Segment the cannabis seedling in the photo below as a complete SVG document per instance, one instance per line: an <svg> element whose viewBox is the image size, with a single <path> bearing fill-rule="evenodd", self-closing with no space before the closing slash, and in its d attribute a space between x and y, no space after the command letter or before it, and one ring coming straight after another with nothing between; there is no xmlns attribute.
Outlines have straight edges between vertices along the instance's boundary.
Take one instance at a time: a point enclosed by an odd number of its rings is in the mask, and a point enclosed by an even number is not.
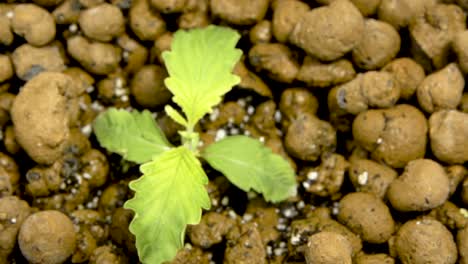
<svg viewBox="0 0 468 264"><path fill-rule="evenodd" d="M221 97L240 81L239 77L231 73L242 52L234 47L240 37L236 31L218 26L209 26L203 29L196 29L189 31L179 31L174 34L171 50L162 54L169 76L164 82L173 95L173 101L182 109L183 115L169 105L165 107L166 113L185 128L181 134L182 146L175 147L170 144L148 110L143 112L119 110L111 108L97 117L94 124L94 131L100 144L108 150L122 155L124 159L141 164L140 169L144 176L130 183L130 187L136 195L123 206L136 212L129 228L136 238L136 245L140 259L143 263L156 264L172 260L183 245L186 226L200 223L203 208L209 210L211 202L205 187L208 179L198 158L206 160L210 166L221 172L234 184L244 191L254 190L262 194L267 201L276 202L283 200L296 193L295 174L288 162L258 141L246 136L231 136L216 142L199 151L199 135L194 129L199 120L221 102Z"/></svg>

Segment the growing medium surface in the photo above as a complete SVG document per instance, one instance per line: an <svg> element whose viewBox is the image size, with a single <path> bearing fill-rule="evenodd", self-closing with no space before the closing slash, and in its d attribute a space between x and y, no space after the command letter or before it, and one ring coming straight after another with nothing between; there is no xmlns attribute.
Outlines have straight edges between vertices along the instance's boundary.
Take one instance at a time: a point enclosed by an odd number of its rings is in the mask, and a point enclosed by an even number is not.
<svg viewBox="0 0 468 264"><path fill-rule="evenodd" d="M468 31L465 24L468 7L465 1L409 0L322 0L311 1L291 0L112 0L7 0L0 3L0 129L0 263L138 263L137 242L129 227L135 211L123 208L124 203L135 196L128 184L146 173L159 180L172 176L137 164L147 160L148 149L139 141L131 142L141 151L111 153L99 144L92 126L97 116L109 109L148 121L153 127L152 133L165 135L167 140L151 145L165 154L152 161L162 171L172 162L171 155L188 155L186 162L199 162L181 144L186 139L177 132L184 128L165 113L164 108L179 112L199 135L198 154L206 157L198 163L203 169L197 182L192 178L175 178L191 186L181 194L190 198L194 189L208 193L199 204L204 209L199 218L187 213L187 219L200 224L187 226L185 237L174 238L185 243L171 263L231 264L324 263L468 263L468 96L464 79L468 71ZM227 27L241 35L237 47L244 54L233 70L239 83L225 95L216 92L208 108L215 106L211 112L199 101L190 101L172 90L174 69L166 60L176 31L204 27L212 24ZM233 181L235 177L253 178L232 169L225 170L216 165L240 155L253 164L246 142L238 141L239 148L216 150L230 136L244 136L268 150L261 155L277 154L293 168L298 187L297 193L283 202L273 203L260 193L285 189L286 184L267 190ZM187 77L195 54L189 41L184 48ZM138 125L122 122L130 135L139 135L142 130ZM212 94L213 90L203 86L196 89L200 96ZM266 169L275 172L279 170L275 157ZM194 110L189 114L180 109L181 103ZM146 184L144 176L130 185ZM206 70L195 69L195 75L209 74ZM202 56L199 60L213 63L210 57Z"/></svg>

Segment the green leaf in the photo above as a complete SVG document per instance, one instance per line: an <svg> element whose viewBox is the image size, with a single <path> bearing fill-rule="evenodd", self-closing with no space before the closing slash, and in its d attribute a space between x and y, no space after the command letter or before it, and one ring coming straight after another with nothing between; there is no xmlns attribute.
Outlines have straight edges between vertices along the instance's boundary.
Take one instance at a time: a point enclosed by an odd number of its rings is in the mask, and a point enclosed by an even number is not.
<svg viewBox="0 0 468 264"><path fill-rule="evenodd" d="M159 155L170 148L171 146L149 111L140 112L136 111L129 112L125 110L119 110L114 108L110 108L105 112L101 113L95 120L93 126L95 135L101 145L110 151L122 155L124 159L138 163L143 163L151 160L153 156Z"/></svg>
<svg viewBox="0 0 468 264"><path fill-rule="evenodd" d="M187 127L188 124L185 118L176 110L169 105L166 105L164 109L168 116L169 116L176 122L185 127Z"/></svg>
<svg viewBox="0 0 468 264"><path fill-rule="evenodd" d="M285 199L296 194L297 188L294 172L289 163L280 156L274 153L267 147L257 140L244 136L231 136L210 145L202 151L202 157L214 168L220 171L234 184L244 191L248 191L252 189L263 194L264 198L268 201L277 202Z"/></svg>
<svg viewBox="0 0 468 264"><path fill-rule="evenodd" d="M179 249L183 247L186 225L199 223L201 219L202 209L210 209L211 202L205 187L208 182L208 178L204 172L199 161L190 150L182 146L165 152L151 161L140 166L140 170L145 175L130 183L130 188L135 191L135 197L125 203L124 207L134 211L135 215L129 227L130 231L136 236L136 245L140 259L143 263L156 264L172 260Z"/></svg>
<svg viewBox="0 0 468 264"><path fill-rule="evenodd" d="M195 29L188 31L179 30L175 34L172 42L171 51L166 51L162 55L169 73L169 77L165 79L165 83L168 88L173 94L173 100L181 107L187 118L189 124L189 128L194 126L204 115L212 111L212 107L221 102L221 96L228 92L232 87L240 82L240 78L232 73L233 68L241 56L242 51L234 48L240 36L236 31L224 27L214 26L212 25L202 29Z"/></svg>

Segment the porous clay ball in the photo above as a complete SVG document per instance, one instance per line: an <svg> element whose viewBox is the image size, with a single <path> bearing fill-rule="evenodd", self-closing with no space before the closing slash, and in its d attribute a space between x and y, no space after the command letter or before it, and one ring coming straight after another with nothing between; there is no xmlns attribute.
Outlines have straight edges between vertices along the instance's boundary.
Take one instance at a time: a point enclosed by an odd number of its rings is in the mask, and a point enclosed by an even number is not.
<svg viewBox="0 0 468 264"><path fill-rule="evenodd" d="M54 19L50 13L46 10L36 5L32 4L18 4L14 9L14 15L11 21L11 25L14 32L19 35L24 37L28 43L32 45L39 46L45 45L54 39L56 32L56 28Z"/></svg>
<svg viewBox="0 0 468 264"><path fill-rule="evenodd" d="M166 31L166 24L162 17L156 12L152 11L147 0L133 0L128 16L129 18L129 25L133 32L137 35L140 40L144 41L148 40L150 41L154 41Z"/></svg>
<svg viewBox="0 0 468 264"><path fill-rule="evenodd" d="M74 227L72 221L65 215L59 211L51 210L46 210L30 215L23 223L19 233L18 240L22 255L30 262L34 264L44 263L55 264L63 263L73 252L75 250L76 238Z"/></svg>
<svg viewBox="0 0 468 264"><path fill-rule="evenodd" d="M90 38L98 41L102 41L106 42L111 40L115 37L119 36L123 34L125 30L124 18L121 10L117 6L105 3L82 11L80 15L79 22L80 27L85 35Z"/></svg>
<svg viewBox="0 0 468 264"><path fill-rule="evenodd" d="M23 222L31 212L31 210L27 202L19 199L17 196L9 196L0 198L0 220L2 223L0 226L0 239L1 243L0 250L0 264L7 264L8 255L14 250L17 240L17 235L21 226Z"/></svg>
<svg viewBox="0 0 468 264"><path fill-rule="evenodd" d="M211 0L210 5L212 14L216 17L220 17L221 19L229 23L236 25L253 25L262 20L266 13L268 9L269 4L269 0Z"/></svg>
<svg viewBox="0 0 468 264"><path fill-rule="evenodd" d="M357 114L373 107L378 108L384 108L393 107L399 98L400 93L400 89L392 74L387 72L369 71L365 73L357 75L353 80L339 86L336 95L336 99L339 106L343 109L352 114Z"/></svg>
<svg viewBox="0 0 468 264"><path fill-rule="evenodd" d="M399 211L424 211L432 209L443 204L448 199L450 188L450 184L449 179L443 167L436 162L428 159L417 159L409 162L401 176L392 182L387 192L387 196L393 208Z"/></svg>
<svg viewBox="0 0 468 264"><path fill-rule="evenodd" d="M157 10L162 13L171 13L182 12L188 1L186 0L150 0L150 5Z"/></svg>
<svg viewBox="0 0 468 264"><path fill-rule="evenodd" d="M260 43L253 46L249 51L248 55L250 63L257 71L265 71L270 78L279 82L290 83L294 80L299 70L299 66L288 46L278 43Z"/></svg>
<svg viewBox="0 0 468 264"><path fill-rule="evenodd" d="M305 14L311 9L306 3L298 0L277 0L275 6L273 7L274 11L272 20L273 34L276 40L280 42L286 42L289 36L300 19Z"/></svg>
<svg viewBox="0 0 468 264"><path fill-rule="evenodd" d="M416 17L410 24L409 28L410 32L413 56L418 62L423 63L426 69L432 69L432 65L437 69L441 68L446 65L448 60L452 42L456 35L460 32L464 31L466 27L466 16L463 10L459 6L448 4L428 5L424 13Z"/></svg>
<svg viewBox="0 0 468 264"><path fill-rule="evenodd" d="M356 160L352 160L349 169L349 176L352 183L357 191L368 192L372 193L384 200L386 193L389 186L397 176L397 172L393 169L383 164L378 163L374 161L365 159L358 159Z"/></svg>
<svg viewBox="0 0 468 264"><path fill-rule="evenodd" d="M392 61L385 66L382 70L393 74L395 80L400 88L400 98L406 99L410 99L416 91L416 90L419 85L425 78L425 73L423 67L416 62L410 58L399 58Z"/></svg>
<svg viewBox="0 0 468 264"><path fill-rule="evenodd" d="M366 19L364 28L363 35L359 43L355 47L352 52L353 60L358 67L368 70L374 70L382 67L397 55L400 49L401 40L398 33L390 24L373 19Z"/></svg>
<svg viewBox="0 0 468 264"><path fill-rule="evenodd" d="M47 7L50 7L58 5L65 0L33 0L33 2L39 5Z"/></svg>
<svg viewBox="0 0 468 264"><path fill-rule="evenodd" d="M349 61L345 59L341 59L328 63L323 63L316 59L309 56L306 56L300 69L296 77L296 79L305 83L309 86L314 87L327 87L338 84L346 82L351 80L355 77L356 73L354 69L353 64Z"/></svg>
<svg viewBox="0 0 468 264"><path fill-rule="evenodd" d="M422 109L430 113L444 109L455 109L461 100L462 95L465 84L463 75L455 63L451 63L442 69L427 76L417 88L417 95L418 101Z"/></svg>
<svg viewBox="0 0 468 264"><path fill-rule="evenodd" d="M55 45L49 45L40 47L36 47L28 44L23 44L14 50L11 57L14 67L16 75L22 80L27 81L31 79L42 72L60 72L66 69L65 60L59 47Z"/></svg>
<svg viewBox="0 0 468 264"><path fill-rule="evenodd" d="M282 119L281 121L284 128L289 127L291 121L295 119L303 113L309 113L315 115L319 107L318 103L318 99L308 90L304 88L288 88L282 92L280 100L279 107L282 115Z"/></svg>
<svg viewBox="0 0 468 264"><path fill-rule="evenodd" d="M171 94L164 84L164 79L168 76L165 69L157 65L146 65L139 70L134 76L131 82L131 92L135 99L138 104L146 108L150 108L162 105L168 102L171 98Z"/></svg>
<svg viewBox="0 0 468 264"><path fill-rule="evenodd" d="M383 253L378 253L380 254L360 254L356 257L353 259L355 264L393 264L396 262L395 261L392 257L388 255Z"/></svg>
<svg viewBox="0 0 468 264"><path fill-rule="evenodd" d="M79 62L85 69L94 74L103 75L109 74L115 71L118 67L121 60L121 49L113 44L91 41L81 36L75 36L67 39L67 50L71 56Z"/></svg>
<svg viewBox="0 0 468 264"><path fill-rule="evenodd" d="M262 20L254 26L251 29L249 33L249 38L251 42L251 43L255 44L260 43L268 43L271 41L272 35L272 23L268 20Z"/></svg>
<svg viewBox="0 0 468 264"><path fill-rule="evenodd" d="M46 164L52 164L55 160L61 156L69 136L69 127L78 119L79 107L78 98L81 92L78 87L71 78L64 74L45 72L38 75L26 83L22 88L14 101L11 111L12 120L14 125L16 138L18 142L33 160L39 163Z"/></svg>
<svg viewBox="0 0 468 264"><path fill-rule="evenodd" d="M364 29L364 19L358 9L352 3L347 0L337 0L332 2L329 6L325 6L313 9L302 16L300 20L294 28L289 38L291 43L301 48L311 55L321 60L328 61L336 60L354 48L359 42L362 36Z"/></svg>
<svg viewBox="0 0 468 264"><path fill-rule="evenodd" d="M460 258L459 263L462 264L468 264L468 226L465 226L465 227L457 232L456 240L457 240L458 251L460 255Z"/></svg>
<svg viewBox="0 0 468 264"><path fill-rule="evenodd" d="M409 23L418 16L424 13L425 7L431 4L435 4L435 0L381 0L380 4L378 8L378 16L379 20L384 21L392 25L397 29L408 26Z"/></svg>
<svg viewBox="0 0 468 264"><path fill-rule="evenodd" d="M442 161L451 164L457 163L462 164L468 160L468 113L464 113L456 110L442 110L432 114L429 119L429 134L432 151L437 158Z"/></svg>
<svg viewBox="0 0 468 264"><path fill-rule="evenodd" d="M319 119L313 115L305 113L293 120L287 130L285 138L285 146L288 153L293 156L302 160L314 161L318 159L322 153L331 152L336 148L336 132L332 126L327 122Z"/></svg>
<svg viewBox="0 0 468 264"><path fill-rule="evenodd" d="M2 44L6 46L8 46L13 42L14 36L10 25L11 23L9 19L5 16L0 15L0 44Z"/></svg>
<svg viewBox="0 0 468 264"><path fill-rule="evenodd" d="M352 131L355 141L366 150L370 152L372 158L377 161L382 162L394 168L403 168L409 161L424 157L426 147L428 126L424 115L416 108L410 105L402 104L389 109L369 110L358 115L354 120L352 126Z"/></svg>
<svg viewBox="0 0 468 264"><path fill-rule="evenodd" d="M77 6L77 1L73 0L65 0L65 1L56 7L52 12L53 17L54 17L57 24L64 24L68 25L79 22L78 21L79 17L82 10L80 5L80 8L76 8Z"/></svg>
<svg viewBox="0 0 468 264"><path fill-rule="evenodd" d="M307 264L332 264L336 263L347 264L352 264L352 248L350 243L346 237L338 233L322 231L309 237L308 241L307 246L304 253Z"/></svg>
<svg viewBox="0 0 468 264"><path fill-rule="evenodd" d="M13 66L10 57L7 55L0 54L0 83L4 82L4 81L8 80L13 77L14 72L13 70Z"/></svg>
<svg viewBox="0 0 468 264"><path fill-rule="evenodd" d="M429 219L411 220L405 223L399 230L396 236L395 243L395 249L398 257L403 264L425 264L429 263L446 264L455 264L457 260L457 249L452 235L448 229L442 224L436 220L428 218Z"/></svg>
<svg viewBox="0 0 468 264"><path fill-rule="evenodd" d="M372 15L376 13L379 6L381 2L381 0L351 0L351 1L359 10L362 14L364 16L368 16Z"/></svg>
<svg viewBox="0 0 468 264"><path fill-rule="evenodd" d="M338 221L346 226L355 233L359 235L364 241L371 243L382 243L387 241L393 233L395 229L395 224L388 207L382 200L372 193L359 192L355 192L347 195L340 200L339 205Z"/></svg>
<svg viewBox="0 0 468 264"><path fill-rule="evenodd" d="M463 30L465 31L460 31L455 37L452 44L454 52L456 53L458 59L458 63L460 67L464 74L468 73L468 30Z"/></svg>

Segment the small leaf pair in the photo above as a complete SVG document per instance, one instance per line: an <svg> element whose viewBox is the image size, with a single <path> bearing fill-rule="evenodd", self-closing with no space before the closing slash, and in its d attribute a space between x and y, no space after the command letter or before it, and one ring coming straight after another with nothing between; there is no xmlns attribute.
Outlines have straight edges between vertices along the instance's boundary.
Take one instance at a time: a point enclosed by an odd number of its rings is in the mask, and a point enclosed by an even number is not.
<svg viewBox="0 0 468 264"><path fill-rule="evenodd" d="M168 115L186 128L178 133L182 135L183 146L172 147L148 110L143 112L119 110L112 108L97 117L94 124L94 131L100 144L110 151L118 153L128 160L141 164L140 169L144 176L130 183L130 187L136 195L123 206L136 212L129 228L136 237L136 245L140 259L143 263L158 264L172 260L183 245L187 225L200 223L203 208L207 210L211 207L211 201L205 188L208 179L197 157L199 154L197 149L199 136L194 130L195 124L217 104L221 101L221 97L239 82L239 78L231 73L234 66L242 53L234 47L239 38L238 32L226 28L211 26L204 29L198 29L187 32L181 31L175 33L171 52L163 54L170 76L165 83L174 95L173 99L181 108L185 117L170 106L165 108ZM256 140L245 136L232 136L211 144L201 152L201 157L214 168L220 171L234 184L243 190L248 191L252 189L263 194L267 201L277 202L296 194L295 174L289 163Z"/></svg>

